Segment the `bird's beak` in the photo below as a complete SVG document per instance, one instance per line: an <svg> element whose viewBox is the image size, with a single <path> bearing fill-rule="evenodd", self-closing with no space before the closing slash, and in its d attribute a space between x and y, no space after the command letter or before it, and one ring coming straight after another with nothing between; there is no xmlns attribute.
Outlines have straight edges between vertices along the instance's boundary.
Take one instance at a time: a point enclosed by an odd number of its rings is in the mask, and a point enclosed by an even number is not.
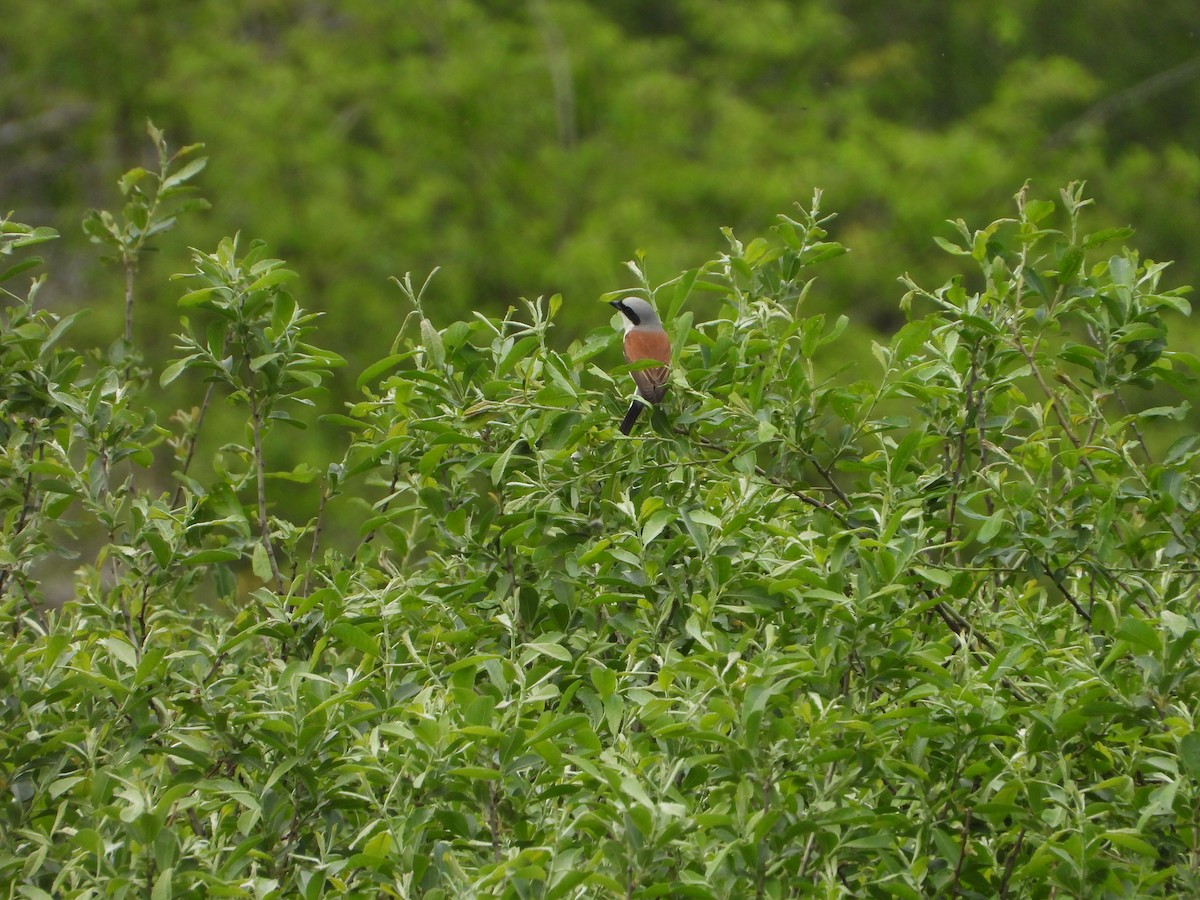
<svg viewBox="0 0 1200 900"><path fill-rule="evenodd" d="M619 300L615 300L613 301L609 301L609 305L613 307L618 310L621 310L622 306L622 302Z"/></svg>

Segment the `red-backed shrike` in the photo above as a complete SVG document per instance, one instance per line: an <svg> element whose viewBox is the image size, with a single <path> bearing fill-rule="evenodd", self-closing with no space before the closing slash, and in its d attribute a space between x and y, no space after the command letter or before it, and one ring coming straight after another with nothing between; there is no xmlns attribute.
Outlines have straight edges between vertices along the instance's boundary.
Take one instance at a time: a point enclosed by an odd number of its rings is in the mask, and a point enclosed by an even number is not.
<svg viewBox="0 0 1200 900"><path fill-rule="evenodd" d="M622 315L624 323L624 354L628 363L650 360L661 362L662 366L638 369L631 373L637 386L637 394L619 427L622 434L628 435L646 403L657 404L664 396L669 376L671 353L670 341L656 312L649 302L636 296L610 302Z"/></svg>

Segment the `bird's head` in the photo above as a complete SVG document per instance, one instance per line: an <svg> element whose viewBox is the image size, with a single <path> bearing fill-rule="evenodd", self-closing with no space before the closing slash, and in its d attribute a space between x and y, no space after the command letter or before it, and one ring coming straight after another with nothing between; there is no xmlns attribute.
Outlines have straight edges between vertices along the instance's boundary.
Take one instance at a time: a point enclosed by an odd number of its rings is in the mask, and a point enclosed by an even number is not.
<svg viewBox="0 0 1200 900"><path fill-rule="evenodd" d="M609 302L622 314L632 327L645 326L661 326L659 318L652 305L647 301L639 297L631 296Z"/></svg>

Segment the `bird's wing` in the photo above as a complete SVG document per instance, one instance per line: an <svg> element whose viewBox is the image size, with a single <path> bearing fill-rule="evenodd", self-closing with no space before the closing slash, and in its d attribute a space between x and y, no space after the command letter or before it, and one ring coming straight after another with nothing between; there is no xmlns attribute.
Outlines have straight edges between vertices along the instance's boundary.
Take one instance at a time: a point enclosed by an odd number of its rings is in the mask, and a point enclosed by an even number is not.
<svg viewBox="0 0 1200 900"><path fill-rule="evenodd" d="M670 343L665 331L641 331L633 330L626 334L624 342L624 352L627 361L631 363L646 360L657 360L665 364L669 364L671 357ZM631 373L638 388L638 392L649 402L658 403L663 397L669 377L669 369L665 366L637 370Z"/></svg>

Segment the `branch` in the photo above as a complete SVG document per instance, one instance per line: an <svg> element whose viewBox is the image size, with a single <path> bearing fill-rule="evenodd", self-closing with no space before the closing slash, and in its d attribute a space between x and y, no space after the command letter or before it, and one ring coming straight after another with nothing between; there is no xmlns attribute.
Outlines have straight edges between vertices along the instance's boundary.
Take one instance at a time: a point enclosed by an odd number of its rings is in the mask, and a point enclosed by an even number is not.
<svg viewBox="0 0 1200 900"><path fill-rule="evenodd" d="M1007 896L1008 890L1008 884L1015 868L1017 857L1024 839L1026 829L1022 828L1018 835L1013 847L1006 862L1001 882L998 891L998 897L1002 900Z"/></svg>
<svg viewBox="0 0 1200 900"><path fill-rule="evenodd" d="M1135 85L1111 94L1056 131L1044 141L1044 146L1050 148L1061 146L1077 131L1087 125L1101 122L1129 107L1136 105L1148 98L1171 88L1200 74L1200 55L1172 68L1159 72Z"/></svg>
<svg viewBox="0 0 1200 900"><path fill-rule="evenodd" d="M91 115L93 108L92 103L68 103L27 119L0 124L0 148L27 143L34 139L50 134L69 130Z"/></svg>
<svg viewBox="0 0 1200 900"><path fill-rule="evenodd" d="M268 558L277 589L281 594L283 590L283 580L276 558L271 537L266 498L265 473L265 461L262 448L261 434L262 430L262 418L257 391L252 389L248 391L251 408L255 460L258 512L261 541Z"/></svg>
<svg viewBox="0 0 1200 900"><path fill-rule="evenodd" d="M790 494L809 506L832 514L846 529L851 527L849 521L835 509L822 501L813 497L791 484L770 474L757 463L754 468L755 474ZM728 448L701 435L695 434L680 425L673 428L674 433L697 441L700 445L721 455L730 456L733 452ZM810 461L822 475L842 502L849 507L849 500L827 473L810 456Z"/></svg>
<svg viewBox="0 0 1200 900"><path fill-rule="evenodd" d="M961 846L959 855L953 875L950 891L952 898L960 893L960 885L961 873L969 845L969 833L972 817L971 807L966 807L961 833Z"/></svg>

